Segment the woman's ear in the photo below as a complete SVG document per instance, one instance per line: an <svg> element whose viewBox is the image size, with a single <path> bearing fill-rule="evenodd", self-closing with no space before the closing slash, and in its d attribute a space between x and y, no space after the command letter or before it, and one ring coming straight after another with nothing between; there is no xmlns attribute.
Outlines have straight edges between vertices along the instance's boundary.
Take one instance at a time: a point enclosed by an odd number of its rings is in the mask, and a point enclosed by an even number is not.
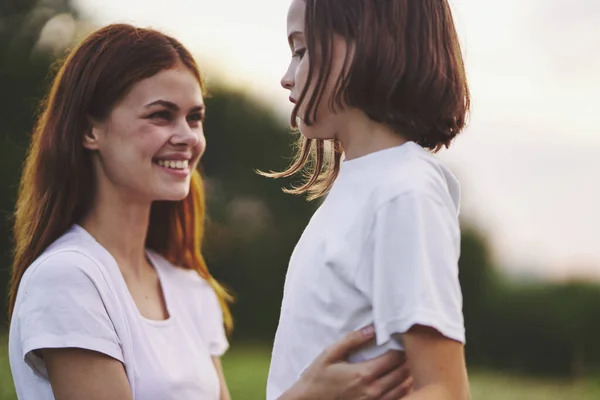
<svg viewBox="0 0 600 400"><path fill-rule="evenodd" d="M84 135L83 140L83 145L86 149L91 150L98 150L98 146L99 126L95 122L90 119L89 126Z"/></svg>

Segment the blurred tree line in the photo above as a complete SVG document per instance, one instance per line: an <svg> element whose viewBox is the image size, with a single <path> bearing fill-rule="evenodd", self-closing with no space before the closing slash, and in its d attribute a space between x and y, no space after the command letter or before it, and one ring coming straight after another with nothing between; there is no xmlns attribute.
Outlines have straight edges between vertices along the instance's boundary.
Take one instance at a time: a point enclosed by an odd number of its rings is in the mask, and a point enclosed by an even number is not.
<svg viewBox="0 0 600 400"><path fill-rule="evenodd" d="M271 341L276 328L287 262L295 244L317 204L281 193L280 187L287 182L269 180L256 175L255 169L282 169L288 164L292 151L289 129L265 106L241 93L211 85L205 129L209 147L202 162L207 184L209 217L204 250L212 272L233 291L237 300L233 307L236 324L233 341L256 340ZM529 374L572 376L580 376L600 371L600 347L596 342L600 334L600 286L591 283L537 284L516 284L505 281L495 268L486 239L476 228L466 225L463 231L460 277L464 298L464 309L468 343L466 349L469 366L500 369ZM6 326L6 293L11 257L11 223L21 166L39 102L48 88L56 60L52 52L38 49L39 34L50 19L67 12L76 17L67 0L3 0L0 4L0 198L0 292L1 324Z"/></svg>

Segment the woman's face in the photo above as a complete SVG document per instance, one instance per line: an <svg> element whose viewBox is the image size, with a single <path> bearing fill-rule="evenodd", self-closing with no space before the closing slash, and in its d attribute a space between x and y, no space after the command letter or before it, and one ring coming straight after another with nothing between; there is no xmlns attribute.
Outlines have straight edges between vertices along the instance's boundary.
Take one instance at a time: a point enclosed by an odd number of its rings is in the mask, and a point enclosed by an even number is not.
<svg viewBox="0 0 600 400"><path fill-rule="evenodd" d="M348 50L344 39L334 34L331 58L331 74L323 90L323 96L317 109L317 122L313 121L312 125L308 126L304 123L304 119L308 102L315 90L316 77L313 76L311 82L307 82L309 66L309 57L316 57L308 53L305 32L305 19L306 5L304 0L293 0L288 11L287 26L288 42L293 55L287 71L281 81L281 85L290 92L290 101L295 104L298 100L305 86L309 85L305 98L298 110L299 126L302 133L307 137L313 139L330 139L335 137L335 132L340 129L341 115L340 110L332 111L329 107L330 100L333 95L335 83L342 72L345 57Z"/></svg>
<svg viewBox="0 0 600 400"><path fill-rule="evenodd" d="M200 85L192 72L182 65L178 65L172 69L162 71L151 77L136 83L124 98L115 105L107 119L101 122L92 121L92 130L85 136L84 144L92 153L100 190L115 189L121 194L137 201L148 202L163 200L176 201L184 199L189 193L192 173L205 149L206 143L203 131L203 123L205 108Z"/></svg>

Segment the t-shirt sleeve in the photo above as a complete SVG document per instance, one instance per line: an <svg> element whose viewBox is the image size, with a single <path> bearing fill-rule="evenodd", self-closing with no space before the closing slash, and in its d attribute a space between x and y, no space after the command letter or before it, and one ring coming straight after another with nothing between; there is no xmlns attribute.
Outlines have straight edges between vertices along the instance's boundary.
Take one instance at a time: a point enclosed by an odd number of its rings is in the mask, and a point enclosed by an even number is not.
<svg viewBox="0 0 600 400"><path fill-rule="evenodd" d="M35 350L47 348L80 348L102 353L123 362L123 358L119 339L104 304L94 278L90 274L89 268L98 268L87 257L76 252L62 252L50 256L35 268L19 290L21 299L17 314L24 360L38 376L48 377L44 361L36 355Z"/></svg>
<svg viewBox="0 0 600 400"><path fill-rule="evenodd" d="M429 193L411 192L396 197L382 206L376 211L368 244L370 248L367 263L372 267L359 270L359 277L371 298L378 345L387 342L395 335L406 333L414 324L432 327L448 338L464 343L465 337L462 309L462 297L458 274L458 260L460 252L460 232L457 210Z"/></svg>
<svg viewBox="0 0 600 400"><path fill-rule="evenodd" d="M207 284L205 292L206 316L206 323L203 323L203 333L211 356L220 357L228 350L229 344L224 326L223 312L216 294L212 287Z"/></svg>

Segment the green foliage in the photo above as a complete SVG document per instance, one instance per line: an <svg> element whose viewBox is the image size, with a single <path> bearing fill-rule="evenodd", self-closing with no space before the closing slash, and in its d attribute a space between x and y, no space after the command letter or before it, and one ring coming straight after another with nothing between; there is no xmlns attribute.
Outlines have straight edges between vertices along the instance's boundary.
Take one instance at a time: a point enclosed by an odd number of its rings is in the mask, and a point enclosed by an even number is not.
<svg viewBox="0 0 600 400"><path fill-rule="evenodd" d="M580 377L600 371L600 349L597 345L597 339L600 335L600 285L585 282L519 284L501 280L494 268L485 239L471 227L463 227L460 276L464 302L464 312L467 335L466 357L469 365L513 371L531 375Z"/></svg>
<svg viewBox="0 0 600 400"><path fill-rule="evenodd" d="M483 322L486 338L484 351L489 366L540 375L580 376L600 370L600 355L597 344L600 331L599 317L600 313L600 287L587 283L567 283L565 284L533 284L518 286L504 286L494 295L487 307L487 317Z"/></svg>
<svg viewBox="0 0 600 400"><path fill-rule="evenodd" d="M207 117L205 128L208 146L202 162L208 185L207 191L209 218L205 248L205 252L212 273L234 291L237 300L233 308L237 327L234 334L248 338L272 338L277 324L285 274L289 257L315 206L301 198L284 194L281 190L286 181L277 181L259 176L254 170L280 170L286 167L290 161L283 156L292 154L291 137L288 129L267 109L241 94L218 88L211 88L212 95L207 100Z"/></svg>
<svg viewBox="0 0 600 400"><path fill-rule="evenodd" d="M487 343L486 333L482 326L487 311L486 307L489 302L487 300L497 283L487 242L483 236L473 227L462 226L461 255L459 262L459 275L463 297L463 309L468 345L466 349L466 355L469 363L477 363L485 365L485 354L482 347Z"/></svg>

